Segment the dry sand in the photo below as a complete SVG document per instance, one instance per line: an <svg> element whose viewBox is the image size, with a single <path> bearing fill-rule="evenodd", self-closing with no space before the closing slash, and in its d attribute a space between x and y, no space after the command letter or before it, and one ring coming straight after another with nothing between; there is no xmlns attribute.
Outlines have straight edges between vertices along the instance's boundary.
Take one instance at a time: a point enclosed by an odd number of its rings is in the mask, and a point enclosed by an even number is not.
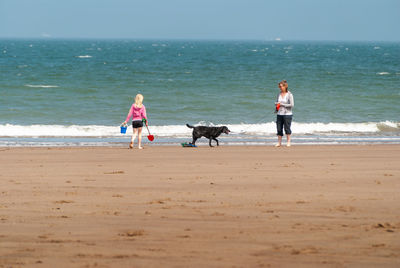
<svg viewBox="0 0 400 268"><path fill-rule="evenodd" d="M230 146L189 148L149 146L143 150L119 148L0 148L0 267L310 267L400 267L400 145L355 145L351 146L296 146L289 148Z"/></svg>

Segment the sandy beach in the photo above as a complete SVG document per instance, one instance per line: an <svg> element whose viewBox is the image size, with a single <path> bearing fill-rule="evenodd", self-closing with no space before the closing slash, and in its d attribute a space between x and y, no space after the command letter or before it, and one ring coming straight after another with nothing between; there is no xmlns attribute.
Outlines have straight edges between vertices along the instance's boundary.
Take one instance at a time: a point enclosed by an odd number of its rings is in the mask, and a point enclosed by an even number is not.
<svg viewBox="0 0 400 268"><path fill-rule="evenodd" d="M231 146L188 148L161 146L148 146L143 150L120 148L0 148L0 267L311 267L400 267L400 145L339 145L335 146L298 146L279 148L260 146Z"/></svg>

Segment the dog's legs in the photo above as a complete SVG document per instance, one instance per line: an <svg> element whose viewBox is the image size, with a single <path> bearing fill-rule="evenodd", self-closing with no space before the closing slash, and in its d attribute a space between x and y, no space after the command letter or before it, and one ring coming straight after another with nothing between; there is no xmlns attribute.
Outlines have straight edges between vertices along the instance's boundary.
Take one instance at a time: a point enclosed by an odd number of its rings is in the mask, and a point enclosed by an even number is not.
<svg viewBox="0 0 400 268"><path fill-rule="evenodd" d="M211 147L215 147L211 145L212 138L210 138L209 141L209 146Z"/></svg>
<svg viewBox="0 0 400 268"><path fill-rule="evenodd" d="M216 138L212 138L217 142L217 146L219 146L219 142Z"/></svg>
<svg viewBox="0 0 400 268"><path fill-rule="evenodd" d="M194 136L193 137L192 144L195 145L195 143L198 138Z"/></svg>

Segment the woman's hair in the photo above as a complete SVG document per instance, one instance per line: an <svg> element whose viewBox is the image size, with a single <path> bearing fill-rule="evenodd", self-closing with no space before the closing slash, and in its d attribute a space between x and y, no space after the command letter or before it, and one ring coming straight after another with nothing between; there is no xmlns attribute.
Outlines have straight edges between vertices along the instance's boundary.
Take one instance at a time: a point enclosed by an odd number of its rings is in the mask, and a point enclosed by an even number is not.
<svg viewBox="0 0 400 268"><path fill-rule="evenodd" d="M142 106L143 99L143 95L141 94L137 94L135 98L135 105L137 108L141 108Z"/></svg>
<svg viewBox="0 0 400 268"><path fill-rule="evenodd" d="M286 80L282 80L282 81L278 83L278 86L283 85L287 93L288 91L288 84Z"/></svg>

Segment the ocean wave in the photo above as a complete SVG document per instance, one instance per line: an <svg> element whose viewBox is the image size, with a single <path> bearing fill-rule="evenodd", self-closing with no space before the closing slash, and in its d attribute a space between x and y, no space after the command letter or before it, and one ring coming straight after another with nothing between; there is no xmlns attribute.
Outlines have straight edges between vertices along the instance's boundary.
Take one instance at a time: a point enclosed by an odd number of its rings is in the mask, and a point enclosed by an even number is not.
<svg viewBox="0 0 400 268"><path fill-rule="evenodd" d="M24 86L28 87L37 88L57 88L60 86L54 85L35 85L27 84Z"/></svg>
<svg viewBox="0 0 400 268"><path fill-rule="evenodd" d="M4 124L0 126L0 137L93 137L97 138L108 137L121 137L119 126L85 125L26 125L28 126L20 125ZM292 125L292 132L301 135L313 134L317 135L332 134L340 134L346 136L369 134L392 134L395 132L400 132L400 122L384 121L386 122L350 123L308 123L294 122ZM269 122L258 124L227 124L233 136L247 137L266 136L272 136L276 134L276 126L275 122ZM150 126L150 129L153 134L160 137L168 137L179 138L191 136L192 129L187 128L186 125L164 125L162 126ZM128 136L132 131L130 126L128 132Z"/></svg>
<svg viewBox="0 0 400 268"><path fill-rule="evenodd" d="M72 125L68 126L62 125L18 125L7 124L3 125L0 125L0 136L3 137L98 137L115 136L117 132L115 127L106 126L88 125L83 126L77 125Z"/></svg>
<svg viewBox="0 0 400 268"><path fill-rule="evenodd" d="M75 57L79 58L92 58L92 56L88 55L82 55L78 56Z"/></svg>
<svg viewBox="0 0 400 268"><path fill-rule="evenodd" d="M388 75L391 73L387 72L380 72L375 74L379 75Z"/></svg>
<svg viewBox="0 0 400 268"><path fill-rule="evenodd" d="M384 126L390 127L391 131L393 131L393 127L397 125L397 131L400 131L399 123L386 121L384 122L350 123L306 123L292 122L292 132L300 134L326 134L337 133L350 134L352 135L356 133L376 133L387 130ZM269 123L259 124L252 124L230 125L227 126L234 132L246 134L252 134L254 135L261 134L267 135L276 133L276 125L274 121Z"/></svg>

